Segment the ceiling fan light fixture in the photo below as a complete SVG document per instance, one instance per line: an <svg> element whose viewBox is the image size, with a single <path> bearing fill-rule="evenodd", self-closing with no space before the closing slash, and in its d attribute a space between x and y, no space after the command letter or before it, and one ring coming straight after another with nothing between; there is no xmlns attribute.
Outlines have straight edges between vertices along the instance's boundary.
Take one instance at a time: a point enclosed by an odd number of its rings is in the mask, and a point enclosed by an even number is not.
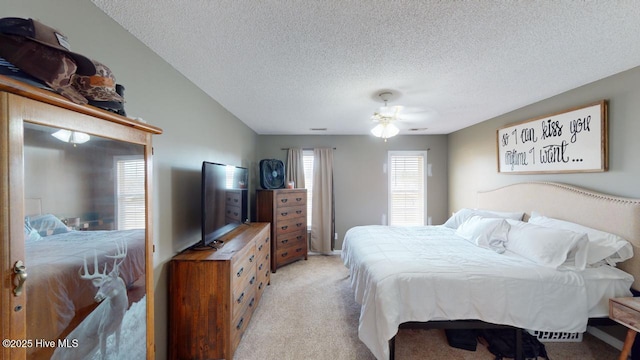
<svg viewBox="0 0 640 360"><path fill-rule="evenodd" d="M399 133L399 129L392 123L399 118L397 118L398 112L403 108L400 106L388 106L387 103L388 99L392 96L392 93L387 91L379 94L379 96L384 102L384 106L374 113L370 120L379 123L370 131L374 136L383 138L386 143L388 138L395 136Z"/></svg>
<svg viewBox="0 0 640 360"><path fill-rule="evenodd" d="M61 129L50 135L64 142L70 143L74 145L78 144L82 144L90 140L90 135L80 132L73 131Z"/></svg>
<svg viewBox="0 0 640 360"><path fill-rule="evenodd" d="M395 136L399 133L399 129L394 125L387 121L386 122L382 122L375 126L371 131L372 134L377 137L383 138L386 142L388 138Z"/></svg>

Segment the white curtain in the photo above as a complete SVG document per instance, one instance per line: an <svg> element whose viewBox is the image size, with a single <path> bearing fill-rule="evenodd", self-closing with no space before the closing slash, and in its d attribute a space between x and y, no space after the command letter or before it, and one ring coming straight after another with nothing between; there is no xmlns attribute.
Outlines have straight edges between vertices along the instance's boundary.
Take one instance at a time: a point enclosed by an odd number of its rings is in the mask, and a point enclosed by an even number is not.
<svg viewBox="0 0 640 360"><path fill-rule="evenodd" d="M312 200L313 206L312 213L311 236L311 242L310 247L311 251L322 253L329 253L333 250L334 218L333 183L333 148L319 148L314 150L313 189Z"/></svg>
<svg viewBox="0 0 640 360"><path fill-rule="evenodd" d="M288 153L286 168L286 175L285 188L288 181L293 181L295 188L305 188L304 174L303 151L301 148L289 148Z"/></svg>

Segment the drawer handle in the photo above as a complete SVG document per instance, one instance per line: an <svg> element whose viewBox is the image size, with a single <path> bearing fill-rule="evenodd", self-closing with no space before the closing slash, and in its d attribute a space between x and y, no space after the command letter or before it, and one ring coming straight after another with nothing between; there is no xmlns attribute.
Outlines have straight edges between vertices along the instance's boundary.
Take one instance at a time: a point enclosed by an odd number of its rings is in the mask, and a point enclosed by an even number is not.
<svg viewBox="0 0 640 360"><path fill-rule="evenodd" d="M250 281L250 285L253 285L256 279L255 276L253 276Z"/></svg>
<svg viewBox="0 0 640 360"><path fill-rule="evenodd" d="M240 330L243 324L244 320L244 318L241 318L236 327L237 330Z"/></svg>
<svg viewBox="0 0 640 360"><path fill-rule="evenodd" d="M303 199L299 197L295 199L297 200L296 201L300 202L300 201Z"/></svg>
<svg viewBox="0 0 640 360"><path fill-rule="evenodd" d="M265 243L268 243L270 238L268 237L265 238Z"/></svg>
<svg viewBox="0 0 640 360"><path fill-rule="evenodd" d="M283 217L288 215L288 212L283 212L282 211L281 216L283 216Z"/></svg>
<svg viewBox="0 0 640 360"><path fill-rule="evenodd" d="M244 291L239 297L237 300L237 302L239 305L242 301L245 294Z"/></svg>
<svg viewBox="0 0 640 360"><path fill-rule="evenodd" d="M262 243L258 248L258 251L261 251L263 247Z"/></svg>
<svg viewBox="0 0 640 360"><path fill-rule="evenodd" d="M265 258L265 260L269 260L270 254L267 254Z"/></svg>
<svg viewBox="0 0 640 360"><path fill-rule="evenodd" d="M297 223L296 226L299 227L303 226L305 224L301 223Z"/></svg>
<svg viewBox="0 0 640 360"><path fill-rule="evenodd" d="M298 235L296 238L298 239L296 240L300 240L304 237L302 235Z"/></svg>
<svg viewBox="0 0 640 360"><path fill-rule="evenodd" d="M253 262L253 261L255 257L255 255L251 255L250 259L249 257L249 262Z"/></svg>
<svg viewBox="0 0 640 360"><path fill-rule="evenodd" d="M281 199L282 204L283 203L285 203L289 200L286 198L285 198Z"/></svg>
<svg viewBox="0 0 640 360"><path fill-rule="evenodd" d="M269 275L269 271L268 269L265 273L265 277L268 277Z"/></svg>
<svg viewBox="0 0 640 360"><path fill-rule="evenodd" d="M249 304L249 307L253 307L253 306L255 302L255 298L252 298Z"/></svg>
<svg viewBox="0 0 640 360"><path fill-rule="evenodd" d="M281 240L282 245L283 244L285 244L290 240L286 239L283 239L285 240Z"/></svg>
<svg viewBox="0 0 640 360"><path fill-rule="evenodd" d="M302 210L298 210L297 209L296 214L301 214L302 212Z"/></svg>
<svg viewBox="0 0 640 360"><path fill-rule="evenodd" d="M263 264L260 264L258 268L258 270L262 270L263 266Z"/></svg>
<svg viewBox="0 0 640 360"><path fill-rule="evenodd" d="M281 257L286 257L288 254L288 252L285 252L281 254Z"/></svg>
<svg viewBox="0 0 640 360"><path fill-rule="evenodd" d="M265 283L261 282L258 286L258 290L261 290L263 288L263 284Z"/></svg>
<svg viewBox="0 0 640 360"><path fill-rule="evenodd" d="M234 202L238 203L239 200L236 198L233 199Z"/></svg>
<svg viewBox="0 0 640 360"><path fill-rule="evenodd" d="M287 226L282 226L281 229L283 230L285 230L289 227Z"/></svg>
<svg viewBox="0 0 640 360"><path fill-rule="evenodd" d="M237 272L236 276L237 274L237 277L240 277L243 272L244 268L243 267Z"/></svg>
<svg viewBox="0 0 640 360"><path fill-rule="evenodd" d="M298 248L297 247L296 252L300 252L304 249L301 248Z"/></svg>

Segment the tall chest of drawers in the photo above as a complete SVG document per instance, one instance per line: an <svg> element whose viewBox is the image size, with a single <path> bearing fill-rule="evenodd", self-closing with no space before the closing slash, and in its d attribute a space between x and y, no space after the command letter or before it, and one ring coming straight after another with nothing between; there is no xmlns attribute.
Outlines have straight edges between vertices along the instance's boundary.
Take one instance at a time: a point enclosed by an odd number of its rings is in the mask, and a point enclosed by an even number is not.
<svg viewBox="0 0 640 360"><path fill-rule="evenodd" d="M242 225L220 239L224 241L224 246L217 250L187 250L175 256L169 264L169 324L170 334L169 359L233 359L233 355L270 279L270 223L253 223L248 225Z"/></svg>
<svg viewBox="0 0 640 360"><path fill-rule="evenodd" d="M257 221L270 222L272 239L271 246L271 271L275 272L279 267L301 259L307 259L308 253L307 230L307 189L276 189L274 190L256 190L256 199Z"/></svg>

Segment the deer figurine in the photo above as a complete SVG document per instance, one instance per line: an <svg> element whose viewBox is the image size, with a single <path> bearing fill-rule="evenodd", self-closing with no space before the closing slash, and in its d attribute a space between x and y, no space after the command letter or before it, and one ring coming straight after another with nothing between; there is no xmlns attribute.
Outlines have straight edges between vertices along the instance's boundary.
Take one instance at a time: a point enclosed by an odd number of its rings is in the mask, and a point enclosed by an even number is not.
<svg viewBox="0 0 640 360"><path fill-rule="evenodd" d="M119 276L119 268L127 254L127 247L126 242L122 245L116 243L117 251L115 255L106 255L114 260L113 269L107 274L107 266L105 262L103 272L99 271L97 255L94 250L94 272L90 274L85 256L84 261L84 266L78 271L80 278L92 281L93 285L98 289L93 299L100 304L66 337L66 344L77 344L77 347L57 347L51 359L85 359L94 354L96 350L100 349L99 359L106 359L106 343L109 336L115 333L116 353L119 349L121 324L128 307L127 289L125 283Z"/></svg>

